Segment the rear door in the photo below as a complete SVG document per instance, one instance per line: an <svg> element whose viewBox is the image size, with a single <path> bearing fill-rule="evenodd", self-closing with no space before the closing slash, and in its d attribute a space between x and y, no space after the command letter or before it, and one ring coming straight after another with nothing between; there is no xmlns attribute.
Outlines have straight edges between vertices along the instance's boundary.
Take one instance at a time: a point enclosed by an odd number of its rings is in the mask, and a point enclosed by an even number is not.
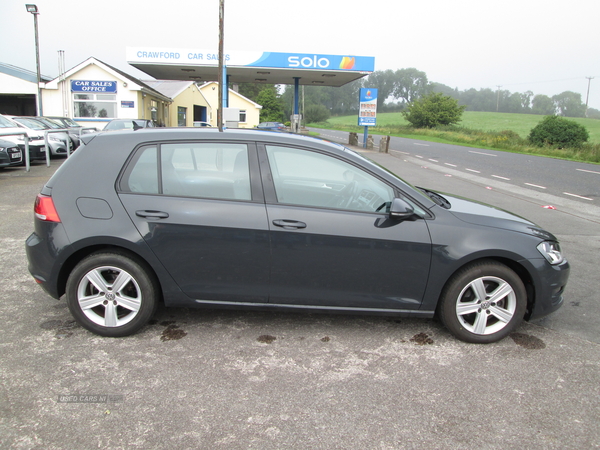
<svg viewBox="0 0 600 450"><path fill-rule="evenodd" d="M255 145L243 143L204 142L167 142L145 146L137 150L119 182L120 198L131 219L145 240L184 292L193 299L231 302L267 302L269 271L269 247L268 226L260 179Z"/></svg>

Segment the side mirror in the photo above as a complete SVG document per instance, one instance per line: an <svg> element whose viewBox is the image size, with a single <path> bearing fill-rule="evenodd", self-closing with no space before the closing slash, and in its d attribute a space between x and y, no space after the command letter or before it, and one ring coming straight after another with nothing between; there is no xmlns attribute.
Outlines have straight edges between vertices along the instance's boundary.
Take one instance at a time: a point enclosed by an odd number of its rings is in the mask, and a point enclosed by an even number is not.
<svg viewBox="0 0 600 450"><path fill-rule="evenodd" d="M391 218L400 219L404 219L409 217L415 214L413 207L405 201L399 198L394 198L390 207L389 213Z"/></svg>

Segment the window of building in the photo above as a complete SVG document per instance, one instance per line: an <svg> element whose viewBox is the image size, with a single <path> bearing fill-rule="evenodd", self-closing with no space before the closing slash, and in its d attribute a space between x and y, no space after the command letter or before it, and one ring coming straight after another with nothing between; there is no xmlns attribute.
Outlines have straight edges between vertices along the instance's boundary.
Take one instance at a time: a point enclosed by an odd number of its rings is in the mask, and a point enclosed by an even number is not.
<svg viewBox="0 0 600 450"><path fill-rule="evenodd" d="M183 127L187 126L187 108L183 107L178 107L178 125L179 127Z"/></svg>
<svg viewBox="0 0 600 450"><path fill-rule="evenodd" d="M239 115L239 122L244 123L246 122L246 110L240 110Z"/></svg>
<svg viewBox="0 0 600 450"><path fill-rule="evenodd" d="M151 100L151 118L154 123L158 123L158 102L155 100Z"/></svg>
<svg viewBox="0 0 600 450"><path fill-rule="evenodd" d="M111 119L117 117L117 109L116 94L103 94L77 93L74 96L74 118L106 118Z"/></svg>

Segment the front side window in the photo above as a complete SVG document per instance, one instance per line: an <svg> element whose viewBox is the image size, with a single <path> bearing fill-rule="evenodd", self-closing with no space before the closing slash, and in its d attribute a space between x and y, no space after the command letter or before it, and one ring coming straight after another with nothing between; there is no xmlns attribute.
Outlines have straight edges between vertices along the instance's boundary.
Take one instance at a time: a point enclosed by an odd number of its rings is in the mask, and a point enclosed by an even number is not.
<svg viewBox="0 0 600 450"><path fill-rule="evenodd" d="M315 152L300 149L266 145L267 152L278 202L292 205L341 209L370 212L387 212L394 197L394 190L388 185L365 171L342 160Z"/></svg>
<svg viewBox="0 0 600 450"><path fill-rule="evenodd" d="M84 94L78 93L74 95L74 117L79 118L115 118L117 109L116 95L112 94Z"/></svg>
<svg viewBox="0 0 600 450"><path fill-rule="evenodd" d="M120 185L122 190L133 193L156 194L175 196L235 200L251 200L250 177L247 146L243 144L213 143L176 143L142 148L131 162Z"/></svg>

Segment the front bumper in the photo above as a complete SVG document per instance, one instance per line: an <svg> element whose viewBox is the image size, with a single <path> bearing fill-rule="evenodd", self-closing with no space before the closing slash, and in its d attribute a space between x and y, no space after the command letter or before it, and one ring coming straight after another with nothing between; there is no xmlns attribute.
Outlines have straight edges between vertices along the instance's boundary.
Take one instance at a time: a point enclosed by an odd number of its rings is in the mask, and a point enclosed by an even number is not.
<svg viewBox="0 0 600 450"><path fill-rule="evenodd" d="M564 304L564 293L570 272L570 265L565 258L562 263L555 265L551 265L543 258L541 259L529 260L529 263L533 264L535 272L534 285L535 292L534 296L534 300L527 318L527 320L539 319L559 309Z"/></svg>

